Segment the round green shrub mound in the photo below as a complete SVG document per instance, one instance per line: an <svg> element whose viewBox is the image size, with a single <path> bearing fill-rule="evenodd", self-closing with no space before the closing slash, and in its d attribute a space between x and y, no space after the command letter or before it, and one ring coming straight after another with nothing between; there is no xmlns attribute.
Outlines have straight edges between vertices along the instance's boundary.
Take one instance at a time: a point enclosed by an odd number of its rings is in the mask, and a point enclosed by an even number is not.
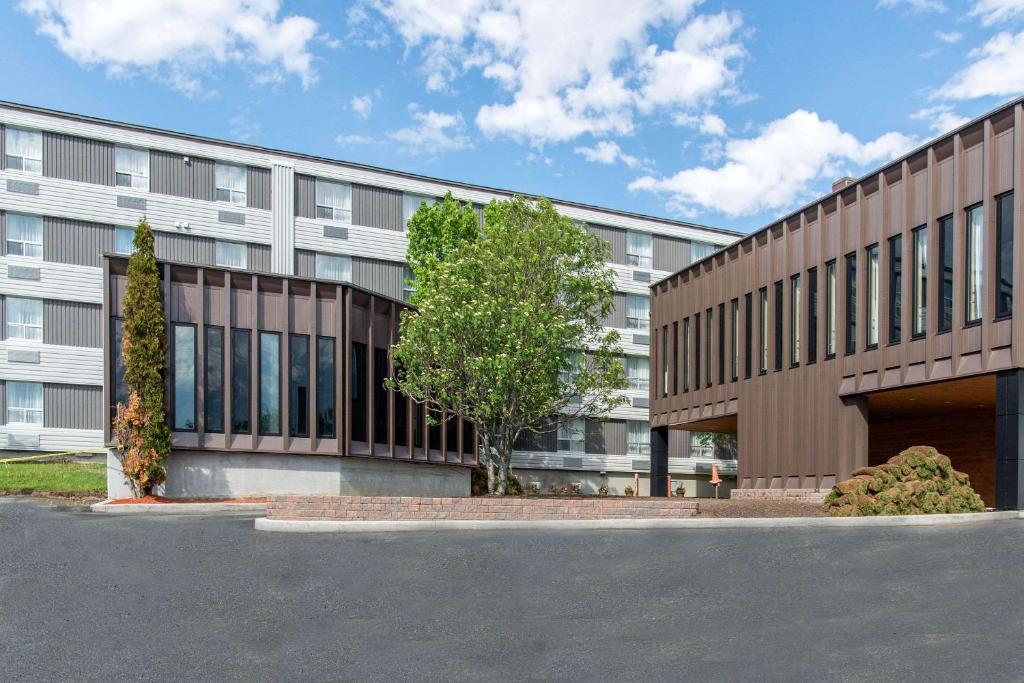
<svg viewBox="0 0 1024 683"><path fill-rule="evenodd" d="M827 496L824 502L825 509L834 516L901 515L976 512L982 511L986 508L980 497L971 487L968 475L953 469L950 459L931 446L912 446L881 465L861 468L853 472L853 477L837 484Z"/></svg>

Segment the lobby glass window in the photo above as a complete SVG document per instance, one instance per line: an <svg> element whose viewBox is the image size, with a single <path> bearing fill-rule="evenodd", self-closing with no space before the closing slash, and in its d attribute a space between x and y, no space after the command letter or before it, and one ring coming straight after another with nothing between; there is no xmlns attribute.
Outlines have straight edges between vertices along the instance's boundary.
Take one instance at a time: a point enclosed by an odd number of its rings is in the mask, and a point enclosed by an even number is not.
<svg viewBox="0 0 1024 683"><path fill-rule="evenodd" d="M856 254L852 253L845 256L846 315L845 328L845 353L849 355L855 353L856 349L856 312L857 308L856 289Z"/></svg>
<svg viewBox="0 0 1024 683"><path fill-rule="evenodd" d="M759 328L760 333L759 348L759 360L758 365L759 373L764 375L767 371L769 346L768 329L769 331L768 312L768 291L766 286L759 290Z"/></svg>
<svg viewBox="0 0 1024 683"><path fill-rule="evenodd" d="M753 315L752 294L747 292L744 296L744 377L748 379L752 376L752 343L753 337L752 324Z"/></svg>
<svg viewBox="0 0 1024 683"><path fill-rule="evenodd" d="M366 394L367 374L367 344L359 342L352 342L350 356L350 387L351 437L352 441L367 441L367 422L368 398Z"/></svg>
<svg viewBox="0 0 1024 683"><path fill-rule="evenodd" d="M388 392L385 386L385 382L389 376L388 358L386 349L374 347L373 367L374 373L374 380L373 384L374 390L374 409L373 413L374 421L374 442L383 444L388 442Z"/></svg>
<svg viewBox="0 0 1024 683"><path fill-rule="evenodd" d="M902 316L902 237L898 235L889 239L888 245L889 253L889 343L893 344L901 342L902 326L901 322Z"/></svg>
<svg viewBox="0 0 1024 683"><path fill-rule="evenodd" d="M790 362L791 366L795 366L799 364L800 360L800 337L801 315L801 289L802 287L800 274L791 276L790 319Z"/></svg>
<svg viewBox="0 0 1024 683"><path fill-rule="evenodd" d="M650 456L650 425L645 421L627 420L626 427L627 455Z"/></svg>
<svg viewBox="0 0 1024 683"><path fill-rule="evenodd" d="M651 234L631 231L627 231L627 246L626 253L628 265L646 268L651 268L653 265L653 239Z"/></svg>
<svg viewBox="0 0 1024 683"><path fill-rule="evenodd" d="M296 437L305 437L309 435L309 335L297 334L291 334L289 340L289 435Z"/></svg>
<svg viewBox="0 0 1024 683"><path fill-rule="evenodd" d="M281 435L281 373L280 368L281 360L280 333L259 332L259 433L265 435Z"/></svg>
<svg viewBox="0 0 1024 683"><path fill-rule="evenodd" d="M678 395L678 378L679 341L678 337L679 327L677 320L672 323L672 349L671 353L672 365L672 391L673 395Z"/></svg>
<svg viewBox="0 0 1024 683"><path fill-rule="evenodd" d="M352 262L350 257L317 253L315 256L315 277L319 279L325 279L346 282L350 282L352 278Z"/></svg>
<svg viewBox="0 0 1024 683"><path fill-rule="evenodd" d="M718 383L722 385L725 381L725 361L726 357L725 350L726 331L725 322L725 304L721 302L718 306L718 342L717 349Z"/></svg>
<svg viewBox="0 0 1024 683"><path fill-rule="evenodd" d="M938 332L951 331L953 314L953 280L954 258L953 217L947 216L939 220L939 248L941 276L939 287L939 300L942 304L938 324ZM922 334L924 329L922 321Z"/></svg>
<svg viewBox="0 0 1024 683"><path fill-rule="evenodd" d="M965 298L965 324L972 324L980 321L983 313L984 276L984 226L983 205L978 205L966 210L966 275Z"/></svg>
<svg viewBox="0 0 1024 683"><path fill-rule="evenodd" d="M825 282L826 286L825 339L825 352L826 358L833 358L836 352L837 330L836 310L837 296L837 265L835 260L826 263L826 275Z"/></svg>
<svg viewBox="0 0 1024 683"><path fill-rule="evenodd" d="M629 329L644 330L648 330L650 325L650 300L648 296L628 294L626 298L626 327Z"/></svg>
<svg viewBox="0 0 1024 683"><path fill-rule="evenodd" d="M247 171L244 166L240 166L217 163L215 167L215 200L242 206L246 206L246 191Z"/></svg>
<svg viewBox="0 0 1024 683"><path fill-rule="evenodd" d="M681 364L683 377L683 391L688 393L690 386L690 356L689 352L690 344L690 320L687 316L683 321L682 343L683 343Z"/></svg>
<svg viewBox="0 0 1024 683"><path fill-rule="evenodd" d="M148 150L117 146L115 146L115 182L117 187L125 187L145 191L149 190L150 155Z"/></svg>
<svg viewBox="0 0 1024 683"><path fill-rule="evenodd" d="M713 339L713 309L709 308L705 312L705 385L709 388L712 384L712 347Z"/></svg>
<svg viewBox="0 0 1024 683"><path fill-rule="evenodd" d="M43 341L43 303L42 299L36 299L7 296L6 301L6 338L12 340Z"/></svg>
<svg viewBox="0 0 1024 683"><path fill-rule="evenodd" d="M645 392L649 390L649 358L640 356L626 356L626 363L627 379L629 389L635 391L643 391Z"/></svg>
<svg viewBox="0 0 1024 683"><path fill-rule="evenodd" d="M224 428L224 328L220 326L207 326L205 330L204 377L204 428L206 432L222 432Z"/></svg>
<svg viewBox="0 0 1024 683"><path fill-rule="evenodd" d="M119 254L126 255L130 255L135 252L134 245L134 228L119 226L115 227L114 252Z"/></svg>
<svg viewBox="0 0 1024 683"><path fill-rule="evenodd" d="M731 340L732 348L730 366L730 375L731 381L737 381L739 369L740 341L739 304L738 298L731 301Z"/></svg>
<svg viewBox="0 0 1024 683"><path fill-rule="evenodd" d="M413 215L418 211L423 204L430 206L436 202L435 198L430 196L405 193L403 196L403 230L408 231L408 224Z"/></svg>
<svg viewBox="0 0 1024 683"><path fill-rule="evenodd" d="M877 244L867 247L866 254L867 275L866 280L867 291L866 312L866 347L871 348L877 347L879 335L879 249Z"/></svg>
<svg viewBox="0 0 1024 683"><path fill-rule="evenodd" d="M6 381L6 396L7 408L6 415L8 424L42 426L44 411L43 384L35 382Z"/></svg>
<svg viewBox="0 0 1024 683"><path fill-rule="evenodd" d="M42 135L40 131L17 128L8 126L4 130L5 138L4 142L5 162L5 169L22 171L36 175L42 175Z"/></svg>
<svg viewBox="0 0 1024 683"><path fill-rule="evenodd" d="M8 213L6 217L6 254L14 256L24 256L42 260L43 252L43 222L42 217L22 214Z"/></svg>
<svg viewBox="0 0 1024 683"><path fill-rule="evenodd" d="M219 240L215 240L215 265L222 267L242 269L247 269L247 245L243 243L230 242Z"/></svg>
<svg viewBox="0 0 1024 683"><path fill-rule="evenodd" d="M1000 318L1009 317L1012 313L1013 281L1014 277L1013 272L1013 192L998 196L995 201L997 213L996 220L996 317Z"/></svg>
<svg viewBox="0 0 1024 683"><path fill-rule="evenodd" d="M694 315L694 386L695 390L699 390L701 386L701 318L699 312Z"/></svg>
<svg viewBox="0 0 1024 683"><path fill-rule="evenodd" d="M251 433L251 332L247 329L231 329L231 428L233 433L246 434Z"/></svg>
<svg viewBox="0 0 1024 683"><path fill-rule="evenodd" d="M585 423L582 418L578 418L559 424L557 431L557 447L559 451L582 453L585 451Z"/></svg>
<svg viewBox="0 0 1024 683"><path fill-rule="evenodd" d="M774 285L774 359L774 371L781 371L783 366L783 301L784 293L782 281L777 281Z"/></svg>
<svg viewBox="0 0 1024 683"><path fill-rule="evenodd" d="M317 337L317 344L316 396L317 428L317 436L324 438L334 438L336 434L335 427L335 340L331 337ZM401 402L404 411L404 401L397 401L396 409Z"/></svg>
<svg viewBox="0 0 1024 683"><path fill-rule="evenodd" d="M927 285L928 233L925 225L912 230L913 258L912 319L912 337L919 337L925 335L927 320ZM940 234L940 249L942 239Z"/></svg>
<svg viewBox="0 0 1024 683"><path fill-rule="evenodd" d="M351 223L351 185L345 183L333 182L317 178L315 184L316 218Z"/></svg>
<svg viewBox="0 0 1024 683"><path fill-rule="evenodd" d="M815 363L817 358L818 336L818 270L816 267L808 270L807 275L807 325L807 364Z"/></svg>
<svg viewBox="0 0 1024 683"><path fill-rule="evenodd" d="M173 429L180 431L192 431L196 429L196 329L193 325L175 324L173 328Z"/></svg>

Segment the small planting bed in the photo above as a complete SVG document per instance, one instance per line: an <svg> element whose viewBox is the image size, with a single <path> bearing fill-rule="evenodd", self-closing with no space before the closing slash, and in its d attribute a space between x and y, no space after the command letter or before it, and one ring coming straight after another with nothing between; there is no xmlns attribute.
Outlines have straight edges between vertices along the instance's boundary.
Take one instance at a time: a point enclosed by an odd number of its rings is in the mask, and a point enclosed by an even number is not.
<svg viewBox="0 0 1024 683"><path fill-rule="evenodd" d="M15 462L13 463L0 463L0 495L45 495L59 497L83 497L100 496L106 492L106 472L104 463L52 462Z"/></svg>
<svg viewBox="0 0 1024 683"><path fill-rule="evenodd" d="M230 498L171 498L160 496L149 495L144 497L116 499L107 501L106 505L155 505L178 504L263 504L267 501L266 497Z"/></svg>

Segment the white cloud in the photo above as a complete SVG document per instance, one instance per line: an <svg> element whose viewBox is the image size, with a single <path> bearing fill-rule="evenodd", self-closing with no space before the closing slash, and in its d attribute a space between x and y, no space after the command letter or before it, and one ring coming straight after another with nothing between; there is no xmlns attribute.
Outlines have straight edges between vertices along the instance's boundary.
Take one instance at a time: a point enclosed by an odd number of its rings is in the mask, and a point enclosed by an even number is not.
<svg viewBox="0 0 1024 683"><path fill-rule="evenodd" d="M418 125L395 130L390 137L401 145L404 152L429 156L436 156L445 152L461 150L471 146L470 140L465 133L465 124L461 113L452 114L437 112L432 110L424 112L412 107L411 113Z"/></svg>
<svg viewBox="0 0 1024 683"><path fill-rule="evenodd" d="M968 117L962 116L954 112L952 105L946 104L923 108L911 115L912 119L927 121L930 129L937 134L942 134L958 127L970 120Z"/></svg>
<svg viewBox="0 0 1024 683"><path fill-rule="evenodd" d="M1024 30L1016 34L1005 32L999 33L982 46L971 51L968 56L969 64L951 77L932 97L938 99L964 100L988 96L1003 96L1014 95L1024 91Z"/></svg>
<svg viewBox="0 0 1024 683"><path fill-rule="evenodd" d="M354 96L350 102L350 106L355 113L364 119L368 118L372 110L373 102L371 95L367 94L368 95Z"/></svg>
<svg viewBox="0 0 1024 683"><path fill-rule="evenodd" d="M948 44L954 44L958 42L962 39L963 35L962 33L955 31L946 32L944 31L935 31L934 35L939 40Z"/></svg>
<svg viewBox="0 0 1024 683"><path fill-rule="evenodd" d="M609 165L618 161L630 168L634 168L640 165L641 161L637 157L624 153L618 144L613 141L602 140L598 142L592 147L575 147L574 152L583 156L588 161Z"/></svg>
<svg viewBox="0 0 1024 683"><path fill-rule="evenodd" d="M481 105L475 121L485 134L506 136L537 143L569 140L588 133L597 136L629 133L635 129L635 117L661 107L676 111L704 106L719 97L735 94L738 66L745 54L739 39L741 20L738 13L694 15L697 0L562 0L553 3L528 0L454 0L440 5L434 0L364 0L363 10L355 15L372 25L371 15L383 17L420 61L428 90L448 90L460 75L473 69L495 82L501 95ZM672 44L662 48L652 37L654 33L673 36Z"/></svg>
<svg viewBox="0 0 1024 683"><path fill-rule="evenodd" d="M809 200L822 182L828 182L845 173L848 165L860 166L897 156L913 146L913 140L899 133L887 133L872 141L863 143L831 121L820 119L816 113L798 110L785 117L769 123L756 137L731 139L724 142L722 163L716 167L701 166L683 170L669 177L644 176L629 185L630 190L662 193L669 197L669 208L683 215L693 215L699 210L717 211L731 217L785 209L802 200Z"/></svg>
<svg viewBox="0 0 1024 683"><path fill-rule="evenodd" d="M978 18L984 26L988 26L1013 19L1020 15L1024 14L1024 0L977 0L969 13L969 16Z"/></svg>
<svg viewBox="0 0 1024 683"><path fill-rule="evenodd" d="M317 23L308 17L295 15L279 18L280 0L96 0L89 2L74 0L20 0L19 9L34 19L39 33L55 40L59 49L73 60L84 66L102 65L111 76L129 76L142 73L170 83L187 94L198 94L203 91L202 77L215 68L230 62L254 68L257 82L279 82L287 76L297 77L306 89L317 79L309 47L310 41L317 37Z"/></svg>
<svg viewBox="0 0 1024 683"><path fill-rule="evenodd" d="M721 136L725 135L727 128L726 124L722 118L712 113L706 113L702 115L696 115L683 112L673 115L673 121L676 125L680 126L697 128L700 133L713 136Z"/></svg>
<svg viewBox="0 0 1024 683"><path fill-rule="evenodd" d="M945 4L939 0L879 0L878 6L885 8L898 8L903 7L911 11L918 12L927 12L932 11L942 13L947 11Z"/></svg>
<svg viewBox="0 0 1024 683"><path fill-rule="evenodd" d="M359 134L338 134L335 139L336 143L343 147L372 144L376 142L376 141L373 137Z"/></svg>

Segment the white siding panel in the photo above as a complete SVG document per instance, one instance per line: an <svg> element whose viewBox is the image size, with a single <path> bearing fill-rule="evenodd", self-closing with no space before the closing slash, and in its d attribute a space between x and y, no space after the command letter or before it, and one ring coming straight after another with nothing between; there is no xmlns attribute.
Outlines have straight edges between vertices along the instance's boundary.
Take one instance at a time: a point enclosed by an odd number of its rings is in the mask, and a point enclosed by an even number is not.
<svg viewBox="0 0 1024 683"><path fill-rule="evenodd" d="M39 449L18 449L21 450L35 450L53 452L63 452L81 449L92 449L104 447L102 430L61 429L57 428L28 428L7 425L0 428L0 449L6 448L8 433L28 438L39 436Z"/></svg>
<svg viewBox="0 0 1024 683"><path fill-rule="evenodd" d="M103 382L103 349L54 345L16 341L1 341L0 346L0 377L7 380L89 385L101 386ZM37 351L39 355L39 363L8 362L8 350L22 350Z"/></svg>
<svg viewBox="0 0 1024 683"><path fill-rule="evenodd" d="M45 262L14 256L0 257L0 294L17 296L96 303L102 303L102 269L85 266ZM9 278L7 273L9 265L26 266L40 269L40 280L23 280Z"/></svg>
<svg viewBox="0 0 1024 683"><path fill-rule="evenodd" d="M404 262L407 249L407 238L402 232L351 225L345 225L348 229L348 239L327 238L323 234L323 226L326 222L297 217L295 221L295 248L327 253L345 254L392 261Z"/></svg>

